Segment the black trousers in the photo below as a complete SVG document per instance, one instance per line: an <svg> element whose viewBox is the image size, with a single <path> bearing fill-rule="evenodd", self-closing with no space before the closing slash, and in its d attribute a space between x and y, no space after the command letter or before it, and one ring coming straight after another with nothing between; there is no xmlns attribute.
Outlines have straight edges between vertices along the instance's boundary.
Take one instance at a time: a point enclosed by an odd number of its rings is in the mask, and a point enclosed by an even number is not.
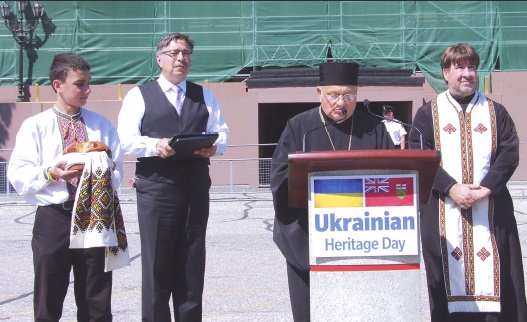
<svg viewBox="0 0 527 322"><path fill-rule="evenodd" d="M287 262L287 271L291 305L294 322L305 322L310 321L310 272L305 270L300 269Z"/></svg>
<svg viewBox="0 0 527 322"><path fill-rule="evenodd" d="M171 321L169 301L172 296L175 321L202 321L202 297L204 284L205 262L205 241L209 210L209 191L211 183L207 165L184 172L174 178L175 182L156 182L140 178L136 181L137 201L142 257L142 320L160 322Z"/></svg>
<svg viewBox="0 0 527 322"><path fill-rule="evenodd" d="M62 205L41 206L37 208L33 232L32 245L35 276L34 287L34 311L35 321L59 321L62 315L63 303L69 286L70 272L73 267L75 300L77 307L77 321L112 321L111 306L112 272L104 272L105 259L104 254L104 248L74 249L69 249L72 209L64 209Z"/></svg>

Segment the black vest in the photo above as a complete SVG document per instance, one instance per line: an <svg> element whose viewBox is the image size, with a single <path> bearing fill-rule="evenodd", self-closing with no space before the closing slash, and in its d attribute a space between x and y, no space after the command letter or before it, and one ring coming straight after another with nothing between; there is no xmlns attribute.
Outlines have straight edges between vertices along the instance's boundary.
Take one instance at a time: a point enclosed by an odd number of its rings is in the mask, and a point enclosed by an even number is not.
<svg viewBox="0 0 527 322"><path fill-rule="evenodd" d="M156 138L169 138L177 134L198 133L206 132L206 128L209 115L204 99L202 87L194 83L187 81L187 87L186 96L182 108L181 116L177 114L175 107L170 103L157 81L152 81L139 87L145 103L145 112L141 122L141 135ZM146 157L138 158L136 170L136 175L156 181L166 181L166 178L171 176L177 169L182 167L186 168L193 164L209 165L209 159L196 155L183 159L176 154L174 156L164 159L157 157Z"/></svg>

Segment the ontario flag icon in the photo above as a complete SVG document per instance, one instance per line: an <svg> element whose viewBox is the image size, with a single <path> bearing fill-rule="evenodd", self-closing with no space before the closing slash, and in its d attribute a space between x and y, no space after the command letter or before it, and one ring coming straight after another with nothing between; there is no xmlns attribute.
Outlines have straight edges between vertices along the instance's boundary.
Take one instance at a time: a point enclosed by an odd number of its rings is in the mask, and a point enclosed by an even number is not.
<svg viewBox="0 0 527 322"><path fill-rule="evenodd" d="M412 177L387 177L383 178L379 177L373 178L364 178L365 207L393 206L414 206L414 182Z"/></svg>

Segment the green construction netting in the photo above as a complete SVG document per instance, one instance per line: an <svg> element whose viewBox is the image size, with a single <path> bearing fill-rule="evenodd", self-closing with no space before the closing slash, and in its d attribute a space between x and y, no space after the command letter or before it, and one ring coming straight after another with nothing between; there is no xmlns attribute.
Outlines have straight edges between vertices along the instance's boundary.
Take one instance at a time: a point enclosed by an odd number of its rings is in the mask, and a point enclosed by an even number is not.
<svg viewBox="0 0 527 322"><path fill-rule="evenodd" d="M439 65L440 55L447 46L461 42L468 42L477 49L481 57L479 72L480 79L498 68L502 71L527 71L527 2L523 1L250 1L193 1L40 1L46 12L34 33L28 35L24 53L24 83L29 84L49 84L48 69L52 57L57 53L74 52L83 55L92 66L92 84L143 83L157 77L158 71L154 56L157 42L163 34L176 31L189 34L196 42L189 79L196 81L222 82L230 79L245 67L265 67L316 66L325 60L330 40L334 59L358 62L361 66L402 68L422 71L437 92L445 89ZM17 85L19 48L12 34L4 25L0 30L0 85ZM7 1L13 11L15 1ZM28 5L25 15L32 16Z"/></svg>

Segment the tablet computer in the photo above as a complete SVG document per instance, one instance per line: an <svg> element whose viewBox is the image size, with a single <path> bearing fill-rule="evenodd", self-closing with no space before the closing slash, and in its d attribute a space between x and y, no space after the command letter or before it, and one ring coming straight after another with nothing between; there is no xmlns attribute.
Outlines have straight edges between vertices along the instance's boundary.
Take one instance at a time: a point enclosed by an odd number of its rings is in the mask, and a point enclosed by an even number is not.
<svg viewBox="0 0 527 322"><path fill-rule="evenodd" d="M169 145L176 151L176 155L193 155L195 151L204 148L210 147L214 144L218 137L218 133L193 133L189 134L184 134L176 135L169 139Z"/></svg>

